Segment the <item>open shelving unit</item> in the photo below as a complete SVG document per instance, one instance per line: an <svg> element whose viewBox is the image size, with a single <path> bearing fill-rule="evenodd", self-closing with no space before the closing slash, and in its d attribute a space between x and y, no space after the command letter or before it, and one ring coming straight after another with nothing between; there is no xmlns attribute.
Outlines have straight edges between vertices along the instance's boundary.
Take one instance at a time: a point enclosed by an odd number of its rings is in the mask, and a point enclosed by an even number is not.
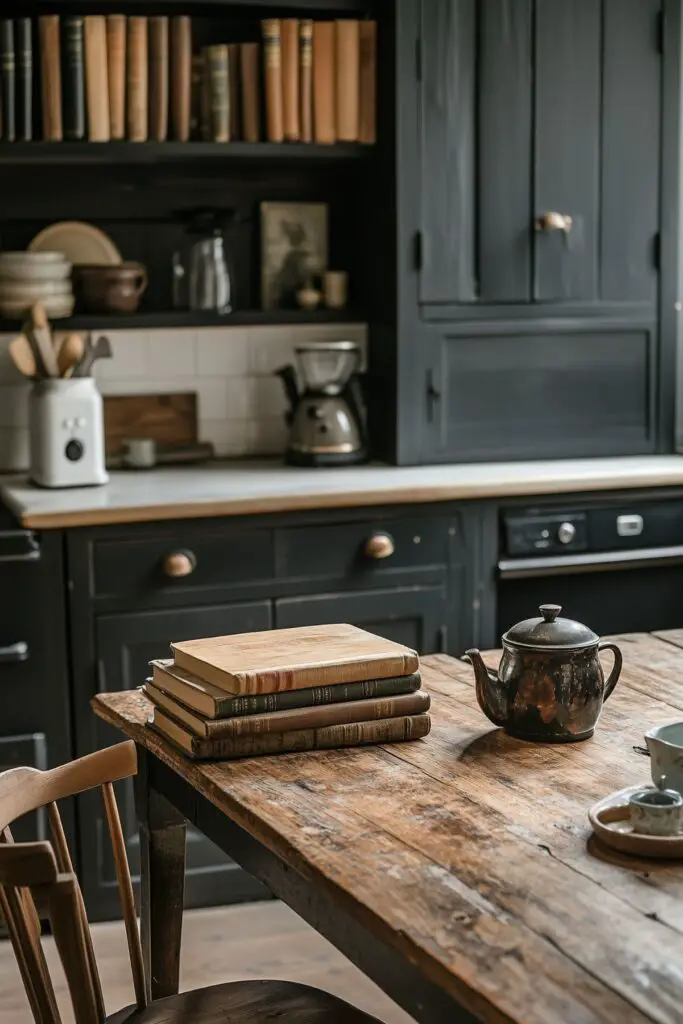
<svg viewBox="0 0 683 1024"><path fill-rule="evenodd" d="M127 165L162 164L166 162L181 162L195 165L220 161L286 163L357 161L372 158L372 147L354 143L337 143L330 145L290 142L277 143L232 141L227 143L194 141L133 142L121 141L98 143L86 141L70 142L52 142L37 140L28 142L0 142L0 168L37 163L44 166L54 165L107 164Z"/></svg>

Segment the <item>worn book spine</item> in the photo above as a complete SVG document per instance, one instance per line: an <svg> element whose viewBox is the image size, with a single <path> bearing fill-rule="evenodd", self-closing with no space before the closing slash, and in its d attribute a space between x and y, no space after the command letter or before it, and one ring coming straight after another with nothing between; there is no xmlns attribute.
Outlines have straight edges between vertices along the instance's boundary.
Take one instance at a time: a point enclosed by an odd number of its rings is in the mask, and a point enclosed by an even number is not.
<svg viewBox="0 0 683 1024"><path fill-rule="evenodd" d="M126 74L126 16L119 14L110 14L106 19L110 131L111 140L121 140L125 138L125 96Z"/></svg>
<svg viewBox="0 0 683 1024"><path fill-rule="evenodd" d="M71 141L83 139L86 133L84 64L84 30L83 17L76 15L65 15L62 20L63 35L62 42L62 75L63 105L62 109L64 138Z"/></svg>
<svg viewBox="0 0 683 1024"><path fill-rule="evenodd" d="M3 140L8 141L16 141L16 78L14 25L12 19L1 19L0 24L0 85L2 109Z"/></svg>
<svg viewBox="0 0 683 1024"><path fill-rule="evenodd" d="M301 19L299 23L299 76L300 124L301 138L302 142L311 142L313 138L313 51L312 47L313 29L313 21L309 19Z"/></svg>
<svg viewBox="0 0 683 1024"><path fill-rule="evenodd" d="M206 47L206 58L210 103L210 138L217 142L228 142L230 138L230 116L229 105L230 101L229 84L229 56L227 44L218 44Z"/></svg>
<svg viewBox="0 0 683 1024"><path fill-rule="evenodd" d="M359 746L363 745L400 742L422 738L428 734L431 728L430 715L423 713L379 720L335 725L312 729L293 730L281 733L269 733L211 740L206 740L193 736L183 729L178 730L190 737L188 753L198 759L228 759L268 754ZM175 724L171 721L171 727L168 731L168 717L155 708L150 722L165 735L170 735Z"/></svg>
<svg viewBox="0 0 683 1024"><path fill-rule="evenodd" d="M191 20L186 14L172 17L170 26L171 70L171 128L173 139L187 142L190 137L192 70L192 31Z"/></svg>
<svg viewBox="0 0 683 1024"><path fill-rule="evenodd" d="M189 138L194 139L201 138L203 81L204 75L204 58L202 53L191 56L190 112Z"/></svg>
<svg viewBox="0 0 683 1024"><path fill-rule="evenodd" d="M242 106L242 127L244 140L250 142L258 142L261 138L261 106L259 60L259 43L241 43L240 48L240 63Z"/></svg>
<svg viewBox="0 0 683 1024"><path fill-rule="evenodd" d="M377 23L373 20L360 21L359 32L359 110L358 141L364 144L374 144L376 140L376 73Z"/></svg>
<svg viewBox="0 0 683 1024"><path fill-rule="evenodd" d="M129 141L139 142L148 140L148 18L143 16L129 16L127 24L127 133Z"/></svg>
<svg viewBox="0 0 683 1024"><path fill-rule="evenodd" d="M239 60L240 52L238 43L228 44L229 101L229 136L231 140L237 140L241 138L240 117L240 102L239 91L240 71Z"/></svg>
<svg viewBox="0 0 683 1024"><path fill-rule="evenodd" d="M150 16L149 21L149 138L156 141L166 141L168 134L169 74L169 41L167 16Z"/></svg>
<svg viewBox="0 0 683 1024"><path fill-rule="evenodd" d="M282 91L283 113L283 133L285 141L300 141L299 78L299 20L292 18L286 18L281 20Z"/></svg>
<svg viewBox="0 0 683 1024"><path fill-rule="evenodd" d="M33 139L33 54L32 23L29 17L16 18L15 27L17 104L16 115L16 128L18 140L29 141Z"/></svg>
<svg viewBox="0 0 683 1024"><path fill-rule="evenodd" d="M313 28L313 102L314 138L317 143L330 144L336 142L335 87L336 80L335 71L335 22L314 21Z"/></svg>
<svg viewBox="0 0 683 1024"><path fill-rule="evenodd" d="M42 124L42 138L48 141L59 141L63 140L62 107L60 25L59 15L41 15L38 20L40 56L41 108Z"/></svg>
<svg viewBox="0 0 683 1024"><path fill-rule="evenodd" d="M283 118L281 40L280 19L270 18L262 20L264 72L266 115L266 138L272 142L282 142L284 137Z"/></svg>
<svg viewBox="0 0 683 1024"><path fill-rule="evenodd" d="M336 73L336 134L337 140L346 142L358 140L359 118L359 21L354 19L345 19L336 21L335 41L336 45L335 61Z"/></svg>
<svg viewBox="0 0 683 1024"><path fill-rule="evenodd" d="M108 71L105 17L100 15L87 15L84 19L86 105L89 142L105 142L110 140Z"/></svg>
<svg viewBox="0 0 683 1024"><path fill-rule="evenodd" d="M209 63L209 59L207 48L204 48L202 52L202 72L200 106L200 137L206 141L211 141L212 137L211 89L211 81Z"/></svg>

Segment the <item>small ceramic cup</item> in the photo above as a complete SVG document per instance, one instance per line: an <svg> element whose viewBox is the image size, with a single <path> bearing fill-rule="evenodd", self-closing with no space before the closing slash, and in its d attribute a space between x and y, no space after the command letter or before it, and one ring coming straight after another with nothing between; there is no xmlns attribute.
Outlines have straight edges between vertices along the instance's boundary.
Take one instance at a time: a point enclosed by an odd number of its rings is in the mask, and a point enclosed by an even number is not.
<svg viewBox="0 0 683 1024"><path fill-rule="evenodd" d="M661 790L650 786L632 794L629 800L630 821L634 831L642 834L662 836L671 836L683 832L683 797L677 791L667 789Z"/></svg>

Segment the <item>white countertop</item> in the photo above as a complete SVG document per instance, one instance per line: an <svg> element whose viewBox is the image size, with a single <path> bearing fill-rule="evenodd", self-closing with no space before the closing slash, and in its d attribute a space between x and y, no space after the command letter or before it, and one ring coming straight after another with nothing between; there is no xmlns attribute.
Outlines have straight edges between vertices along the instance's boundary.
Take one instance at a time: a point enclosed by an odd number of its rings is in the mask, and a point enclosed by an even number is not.
<svg viewBox="0 0 683 1024"><path fill-rule="evenodd" d="M199 467L163 468L146 471L115 471L106 486L55 490L33 487L25 477L0 477L0 497L25 527L42 529L103 524L325 508L443 501L683 485L683 455L404 467L376 464L336 469L307 469L288 467L275 460L219 462Z"/></svg>

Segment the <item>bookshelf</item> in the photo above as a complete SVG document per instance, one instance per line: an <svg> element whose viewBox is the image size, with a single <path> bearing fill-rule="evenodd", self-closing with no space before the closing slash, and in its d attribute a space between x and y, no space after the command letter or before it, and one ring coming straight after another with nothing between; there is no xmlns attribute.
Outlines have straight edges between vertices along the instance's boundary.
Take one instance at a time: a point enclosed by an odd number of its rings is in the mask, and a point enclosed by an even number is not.
<svg viewBox="0 0 683 1024"><path fill-rule="evenodd" d="M269 311L257 310L241 310L225 315L195 311L178 310L138 312L133 314L76 314L70 317L52 321L54 329L59 331L72 330L93 330L105 333L109 330L197 327L271 326L363 322L365 318L361 312L347 309L340 311L325 309L310 311L282 309ZM22 320L0 319L0 333L18 332L22 326Z"/></svg>
<svg viewBox="0 0 683 1024"><path fill-rule="evenodd" d="M71 142L67 141L51 142L37 140L28 142L0 142L0 168L30 164L50 165L107 164L132 165L183 162L198 164L221 161L282 163L295 162L326 163L332 161L366 160L372 157L372 147L354 143L337 143L330 145L289 142L278 143L233 141L224 143L195 141L179 142L172 140L160 142L151 141L143 142L114 141L99 143L84 141Z"/></svg>

